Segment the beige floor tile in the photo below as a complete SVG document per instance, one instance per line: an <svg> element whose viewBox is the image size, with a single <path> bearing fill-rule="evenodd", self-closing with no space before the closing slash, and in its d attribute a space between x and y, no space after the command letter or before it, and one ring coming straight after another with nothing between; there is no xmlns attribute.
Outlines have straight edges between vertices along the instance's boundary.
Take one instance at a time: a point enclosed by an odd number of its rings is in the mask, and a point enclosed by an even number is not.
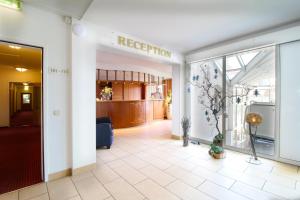
<svg viewBox="0 0 300 200"><path fill-rule="evenodd" d="M112 197L108 197L110 198L104 199L107 200L116 200Z"/></svg>
<svg viewBox="0 0 300 200"><path fill-rule="evenodd" d="M77 196L73 197L67 200L82 200L80 196Z"/></svg>
<svg viewBox="0 0 300 200"><path fill-rule="evenodd" d="M118 159L118 157L111 153L110 150L111 149L99 149L101 150L97 150L97 158L104 162L104 163L112 161Z"/></svg>
<svg viewBox="0 0 300 200"><path fill-rule="evenodd" d="M179 167L173 166L175 167L171 167L164 171L167 173L178 179L179 179L183 182L193 187L196 187L202 184L205 180L204 178L197 176L194 174Z"/></svg>
<svg viewBox="0 0 300 200"><path fill-rule="evenodd" d="M272 183L277 184L294 189L296 184L296 180L294 179L292 179L286 176L278 175L273 173L269 173L264 171L255 170L251 169L252 170L247 169L244 173L250 176L253 176L262 178Z"/></svg>
<svg viewBox="0 0 300 200"><path fill-rule="evenodd" d="M234 179L249 185L257 188L260 189L262 188L266 181L265 179L250 175L248 175L244 173L236 171L233 169L223 168L217 172L224 176Z"/></svg>
<svg viewBox="0 0 300 200"><path fill-rule="evenodd" d="M298 190L287 187L285 187L281 185L267 182L264 186L263 189L263 190L279 196L283 199L285 198L289 199L296 200L300 199L300 191Z"/></svg>
<svg viewBox="0 0 300 200"><path fill-rule="evenodd" d="M242 196L223 187L208 181L206 181L201 185L197 188L201 191L206 194L215 198L219 200L247 200L248 198Z"/></svg>
<svg viewBox="0 0 300 200"><path fill-rule="evenodd" d="M230 188L233 184L235 181L235 180L224 176L215 172L213 172L202 167L197 167L193 172L194 174L211 181L212 182L219 185L223 187Z"/></svg>
<svg viewBox="0 0 300 200"><path fill-rule="evenodd" d="M213 200L213 198L207 195L192 187L180 181L176 181L170 184L166 187L169 191L173 193L179 197L184 200Z"/></svg>
<svg viewBox="0 0 300 200"><path fill-rule="evenodd" d="M139 200L144 199L143 195L142 195L131 185L124 180L120 178L120 179L115 180L112 182L104 185L106 189L110 192L116 200Z"/></svg>
<svg viewBox="0 0 300 200"><path fill-rule="evenodd" d="M127 164L136 169L139 169L145 167L149 165L149 163L135 156L131 155L132 156L128 156L122 159Z"/></svg>
<svg viewBox="0 0 300 200"><path fill-rule="evenodd" d="M116 173L111 169L105 165L101 165L103 166L98 166L97 168L92 171L92 172L101 183L104 184L108 183L120 177L119 176L117 173Z"/></svg>
<svg viewBox="0 0 300 200"><path fill-rule="evenodd" d="M16 191L12 191L14 192L11 192L0 195L0 200L18 200L18 193L20 192Z"/></svg>
<svg viewBox="0 0 300 200"><path fill-rule="evenodd" d="M47 192L46 194L41 195L31 199L29 200L49 200L49 196ZM68 200L69 200L69 199L68 198Z"/></svg>
<svg viewBox="0 0 300 200"><path fill-rule="evenodd" d="M147 167L140 169L140 172L144 173L143 174L157 183L162 186L165 186L174 181L175 181L175 178L171 176L159 169L152 166L147 166Z"/></svg>
<svg viewBox="0 0 300 200"><path fill-rule="evenodd" d="M47 193L47 188L45 183L40 183L42 184L39 184L28 187L25 188L20 190L19 193L19 200L27 200L34 197L41 196L43 194Z"/></svg>
<svg viewBox="0 0 300 200"><path fill-rule="evenodd" d="M125 164L124 164L114 168L113 169L116 173L127 181L131 184L135 184L142 181L142 180L146 179L146 176L144 175L136 169L133 168Z"/></svg>
<svg viewBox="0 0 300 200"><path fill-rule="evenodd" d="M90 171L88 172L82 173L78 175L73 176L71 177L73 182L76 182L84 179L87 178L93 177L92 171L91 173Z"/></svg>
<svg viewBox="0 0 300 200"><path fill-rule="evenodd" d="M164 188L154 182L150 180L146 180L144 181L139 183L134 186L145 196L150 200L179 200L179 198L175 196L175 195L168 191Z"/></svg>
<svg viewBox="0 0 300 200"><path fill-rule="evenodd" d="M175 165L184 169L190 171L196 168L196 165L186 160L179 159L175 157L170 157L165 160L173 165Z"/></svg>
<svg viewBox="0 0 300 200"><path fill-rule="evenodd" d="M137 154L138 157L143 160L150 163L151 164L156 167L163 170L168 168L172 165L171 164L167 162L149 154L142 152L144 153L141 153Z"/></svg>
<svg viewBox="0 0 300 200"><path fill-rule="evenodd" d="M118 158L120 158L128 156L130 153L119 148L114 145L110 150L110 152Z"/></svg>
<svg viewBox="0 0 300 200"><path fill-rule="evenodd" d="M236 182L231 188L232 191L236 193L246 197L250 199L257 200L278 200L282 199L282 198L267 192L261 190L250 186L246 184L240 182Z"/></svg>
<svg viewBox="0 0 300 200"><path fill-rule="evenodd" d="M78 195L77 191L72 181L71 182L71 178L64 178L62 179L61 179L49 182L47 184L49 195L51 200L64 200L75 196Z"/></svg>
<svg viewBox="0 0 300 200"><path fill-rule="evenodd" d="M79 181L75 182L75 185L82 199L83 200L102 200L107 198L110 196L109 194L98 180L94 177L89 177L91 178L86 178Z"/></svg>

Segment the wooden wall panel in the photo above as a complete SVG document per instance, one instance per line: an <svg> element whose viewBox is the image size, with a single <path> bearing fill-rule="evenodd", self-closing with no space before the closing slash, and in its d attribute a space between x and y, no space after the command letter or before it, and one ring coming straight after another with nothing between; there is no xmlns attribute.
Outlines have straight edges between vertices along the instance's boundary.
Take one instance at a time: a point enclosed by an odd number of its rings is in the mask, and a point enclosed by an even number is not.
<svg viewBox="0 0 300 200"><path fill-rule="evenodd" d="M125 71L125 81L132 81L132 72L130 71Z"/></svg>
<svg viewBox="0 0 300 200"><path fill-rule="evenodd" d="M145 82L145 74L141 72L139 74L139 81L141 82Z"/></svg>
<svg viewBox="0 0 300 200"><path fill-rule="evenodd" d="M112 81L116 80L116 74L115 70L108 70L107 72L108 76L108 80Z"/></svg>
<svg viewBox="0 0 300 200"><path fill-rule="evenodd" d="M112 100L123 100L123 83L113 82L112 85L112 92L113 90Z"/></svg>
<svg viewBox="0 0 300 200"><path fill-rule="evenodd" d="M120 81L124 81L124 71L118 71L117 69L116 74L116 80Z"/></svg>
<svg viewBox="0 0 300 200"><path fill-rule="evenodd" d="M99 73L100 71L99 76L99 80L106 81L107 79L107 70L101 70L100 68L100 70Z"/></svg>
<svg viewBox="0 0 300 200"><path fill-rule="evenodd" d="M139 81L139 73L137 72L132 72L132 80L135 81Z"/></svg>

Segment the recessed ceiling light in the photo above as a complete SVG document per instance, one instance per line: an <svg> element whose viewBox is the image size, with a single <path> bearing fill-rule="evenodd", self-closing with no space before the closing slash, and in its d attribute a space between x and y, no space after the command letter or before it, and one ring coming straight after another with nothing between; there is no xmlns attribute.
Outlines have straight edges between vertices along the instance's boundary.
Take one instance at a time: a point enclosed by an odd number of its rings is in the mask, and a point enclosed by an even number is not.
<svg viewBox="0 0 300 200"><path fill-rule="evenodd" d="M20 72L24 72L28 70L27 68L17 67L16 70Z"/></svg>
<svg viewBox="0 0 300 200"><path fill-rule="evenodd" d="M21 47L20 46L10 45L9 46L10 48L15 49L21 49ZM0 0L0 1L1 1L2 0Z"/></svg>
<svg viewBox="0 0 300 200"><path fill-rule="evenodd" d="M6 7L11 8L16 10L20 10L21 8L21 0L0 0L0 5Z"/></svg>

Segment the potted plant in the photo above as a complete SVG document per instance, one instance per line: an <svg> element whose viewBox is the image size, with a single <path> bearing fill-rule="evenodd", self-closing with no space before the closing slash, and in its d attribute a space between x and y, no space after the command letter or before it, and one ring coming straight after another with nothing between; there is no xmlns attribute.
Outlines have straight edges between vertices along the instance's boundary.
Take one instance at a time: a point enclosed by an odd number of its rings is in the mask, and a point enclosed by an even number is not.
<svg viewBox="0 0 300 200"><path fill-rule="evenodd" d="M184 147L188 146L189 137L188 133L191 126L190 119L186 117L183 117L181 123L183 131L183 145Z"/></svg>
<svg viewBox="0 0 300 200"><path fill-rule="evenodd" d="M225 158L224 148L215 144L211 144L210 147L209 154L215 158L216 159L221 159Z"/></svg>
<svg viewBox="0 0 300 200"><path fill-rule="evenodd" d="M196 87L200 89L199 103L202 105L205 110L204 114L208 122L213 122L215 126L217 134L214 136L209 153L215 158L220 156L214 156L218 151L224 158L224 154L223 143L225 134L221 132L219 125L220 123L219 121L221 116L226 117L225 110L226 100L228 99L232 101L236 99L237 104L241 102L241 97L247 96L249 92L249 88L244 88L244 93L241 95L223 95L223 91L221 86L219 85L217 80L219 71L216 67L212 73L209 68L205 64L200 66L201 71L201 75L193 75L191 85Z"/></svg>

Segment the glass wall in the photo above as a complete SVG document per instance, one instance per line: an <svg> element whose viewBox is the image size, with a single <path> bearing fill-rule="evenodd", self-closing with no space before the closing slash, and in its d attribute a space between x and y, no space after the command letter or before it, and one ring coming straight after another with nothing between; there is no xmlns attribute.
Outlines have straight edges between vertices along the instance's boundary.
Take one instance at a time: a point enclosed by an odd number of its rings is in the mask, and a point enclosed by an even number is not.
<svg viewBox="0 0 300 200"><path fill-rule="evenodd" d="M222 91L222 82L223 78L222 67L223 69L222 62L222 58L218 58L220 59L215 59L193 64L191 64L190 81L189 88L188 88L190 95L191 103L190 107L191 121L191 137L196 138L207 141L212 141L214 136L218 133L215 124L215 119L207 113L211 111L206 107L209 103L209 99L206 94L201 87L203 84L203 80L205 79L203 71L204 69L206 74L207 72L208 77L211 81L212 85L220 91ZM219 116L219 122L220 122L218 126L221 131L222 129L222 116Z"/></svg>
<svg viewBox="0 0 300 200"><path fill-rule="evenodd" d="M225 73L223 73L223 58L214 59L191 64L190 70L190 81L188 89L190 98L190 112L192 125L191 130L191 136L208 142L212 141L213 137L217 134L216 121L208 117L207 112L210 108L205 107L202 103L208 101L209 99L203 90L199 85L203 84L203 66L208 73L213 86L218 89L229 98L226 98L226 109L225 113L226 119L224 128L226 131L225 139L226 138L225 144L232 147L250 151L250 145L248 127L245 121L245 117L248 113L253 112L259 113L263 118L263 123L257 129L255 143L256 150L260 153L270 155L274 155L275 151L275 47L269 47L236 54L224 57L226 62ZM219 115L219 123L218 127L222 132L222 115Z"/></svg>

